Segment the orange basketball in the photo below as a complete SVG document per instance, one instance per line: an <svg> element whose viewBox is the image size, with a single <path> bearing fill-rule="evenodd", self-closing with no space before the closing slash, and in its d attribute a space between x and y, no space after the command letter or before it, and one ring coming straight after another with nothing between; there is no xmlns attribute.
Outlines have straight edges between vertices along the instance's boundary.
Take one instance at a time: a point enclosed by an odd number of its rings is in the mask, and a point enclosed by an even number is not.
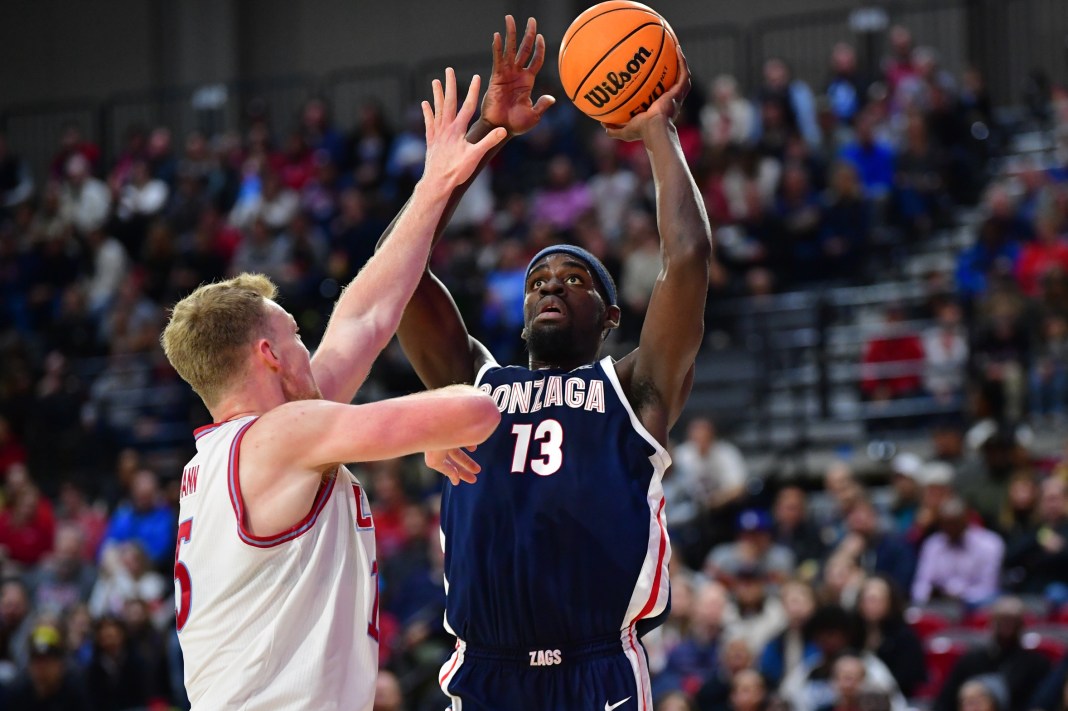
<svg viewBox="0 0 1068 711"><path fill-rule="evenodd" d="M578 16L565 33L559 53L559 69L562 85L568 96L583 113L598 121L613 124L625 124L630 118L647 109L652 102L674 84L678 75L677 40L666 20L648 6L628 0L611 0L593 6Z"/></svg>

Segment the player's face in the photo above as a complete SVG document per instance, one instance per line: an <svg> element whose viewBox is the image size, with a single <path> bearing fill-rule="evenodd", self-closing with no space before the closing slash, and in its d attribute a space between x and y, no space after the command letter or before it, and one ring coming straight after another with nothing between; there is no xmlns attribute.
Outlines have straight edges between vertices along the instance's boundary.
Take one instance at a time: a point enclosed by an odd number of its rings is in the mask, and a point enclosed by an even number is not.
<svg viewBox="0 0 1068 711"><path fill-rule="evenodd" d="M301 338L297 324L291 315L275 303L271 303L272 348L281 363L281 386L287 402L299 400L321 399L322 395L314 379L310 363L310 355Z"/></svg>
<svg viewBox="0 0 1068 711"><path fill-rule="evenodd" d="M564 364L579 360L595 359L600 347L604 330L615 326L616 314L610 313L597 286L598 282L584 262L568 254L552 254L536 264L527 277L525 288L523 336L533 359L545 363Z"/></svg>

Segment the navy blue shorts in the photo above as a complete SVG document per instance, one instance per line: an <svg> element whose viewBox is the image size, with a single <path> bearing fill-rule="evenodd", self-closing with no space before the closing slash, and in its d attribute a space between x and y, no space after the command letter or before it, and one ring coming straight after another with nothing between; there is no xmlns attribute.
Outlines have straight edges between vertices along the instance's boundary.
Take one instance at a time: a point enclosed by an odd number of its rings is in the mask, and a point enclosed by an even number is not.
<svg viewBox="0 0 1068 711"><path fill-rule="evenodd" d="M488 649L459 641L456 650L439 674L442 690L453 700L451 711L653 711L647 657L635 633L628 629L619 636L564 648L521 650Z"/></svg>

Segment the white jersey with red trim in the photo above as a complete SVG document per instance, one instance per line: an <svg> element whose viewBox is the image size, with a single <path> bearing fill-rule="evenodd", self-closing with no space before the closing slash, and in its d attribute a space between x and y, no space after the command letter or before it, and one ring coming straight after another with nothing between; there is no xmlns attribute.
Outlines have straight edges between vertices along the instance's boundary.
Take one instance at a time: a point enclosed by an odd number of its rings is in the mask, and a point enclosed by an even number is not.
<svg viewBox="0 0 1068 711"><path fill-rule="evenodd" d="M267 538L251 535L244 526L244 506L240 491L240 439L257 418L247 417L196 430L197 453L183 470L175 569L178 632L185 662L185 684L194 711L241 710L371 710L378 664L378 598L374 530L367 499L358 481L343 466L320 490L308 515L289 530Z"/></svg>

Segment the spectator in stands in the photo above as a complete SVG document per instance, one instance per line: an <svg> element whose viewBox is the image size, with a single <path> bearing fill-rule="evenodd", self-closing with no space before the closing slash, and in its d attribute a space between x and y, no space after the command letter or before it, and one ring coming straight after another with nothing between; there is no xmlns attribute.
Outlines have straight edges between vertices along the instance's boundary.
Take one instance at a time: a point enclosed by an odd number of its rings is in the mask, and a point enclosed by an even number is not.
<svg viewBox="0 0 1068 711"><path fill-rule="evenodd" d="M660 678L666 688L686 689L692 693L697 690L717 667L720 650L721 633L733 619L733 610L730 606L727 590L719 583L709 582L699 587L695 595L689 636L678 644L669 654L666 666Z"/></svg>
<svg viewBox="0 0 1068 711"><path fill-rule="evenodd" d="M922 603L932 599L947 598L961 601L969 605L979 605L992 599L999 592L999 573L1005 550L1004 544L998 535L969 520L969 511L962 499L954 497L944 502L939 509L940 531L932 535L923 543L915 579L911 587L913 600Z"/></svg>
<svg viewBox="0 0 1068 711"><path fill-rule="evenodd" d="M775 206L775 217L782 231L783 253L790 261L790 268L784 271L785 280L789 283L804 283L824 276L820 241L821 223L821 204L816 191L812 188L808 170L801 163L791 163L786 165Z"/></svg>
<svg viewBox="0 0 1068 711"><path fill-rule="evenodd" d="M735 542L721 544L712 549L705 562L705 572L711 576L727 580L733 580L744 566L762 563L765 571L773 580L780 581L789 577L794 569L795 563L793 554L788 548L774 543L772 536L772 518L765 510L747 509L737 517L737 538Z"/></svg>
<svg viewBox="0 0 1068 711"><path fill-rule="evenodd" d="M50 174L53 179L60 180L67 174L69 159L77 154L85 159L85 164L89 172L97 174L100 166L101 152L99 147L85 137L80 126L75 123L66 123L62 130L59 148L50 162Z"/></svg>
<svg viewBox="0 0 1068 711"><path fill-rule="evenodd" d="M315 172L314 153L308 148L301 130L294 130L288 134L283 150L272 157L270 162L272 170L276 172L282 185L299 194Z"/></svg>
<svg viewBox="0 0 1068 711"><path fill-rule="evenodd" d="M723 648L716 667L706 679L695 695L695 700L699 711L729 711L732 683L734 678L745 671L752 669L753 656L749 642L742 634L732 631L726 634L722 644Z"/></svg>
<svg viewBox="0 0 1068 711"><path fill-rule="evenodd" d="M61 633L57 628L51 625L41 625L36 628L28 641L29 659L27 667L13 683L5 701L5 709L12 711L38 711L42 709L62 709L66 711L94 711L98 708L75 669L66 662Z"/></svg>
<svg viewBox="0 0 1068 711"><path fill-rule="evenodd" d="M921 338L910 329L905 320L905 313L900 304L892 304L885 309L883 330L866 344L862 362L862 375L861 390L868 400L879 403L915 396L920 391L924 352Z"/></svg>
<svg viewBox="0 0 1068 711"><path fill-rule="evenodd" d="M952 669L934 704L933 711L953 711L961 689L967 681L988 674L1000 676L1008 688L1008 711L1027 711L1030 697L1051 668L1047 658L1038 651L1023 649L1022 642L1024 607L1018 598L1003 597L994 604L991 613L991 639L981 647L967 651Z"/></svg>
<svg viewBox="0 0 1068 711"><path fill-rule="evenodd" d="M619 289L622 311L618 339L629 343L637 341L649 301L662 269L662 261L655 219L645 212L635 212L628 217L625 229L621 275Z"/></svg>
<svg viewBox="0 0 1068 711"><path fill-rule="evenodd" d="M1007 567L1013 544L1018 537L1026 534L1037 526L1040 520L1038 503L1040 494L1039 484L1034 472L1029 469L1019 469L1013 473L1008 482L1004 505L998 515L997 529L1006 541L1006 567ZM1011 580L1007 582L1011 590Z"/></svg>
<svg viewBox="0 0 1068 711"><path fill-rule="evenodd" d="M893 531L900 536L907 536L915 521L922 500L922 472L923 462L918 456L910 452L902 452L893 458L890 465L891 475L891 485L894 497L889 511L893 524Z"/></svg>
<svg viewBox="0 0 1068 711"><path fill-rule="evenodd" d="M387 670L380 670L376 680L374 702L372 711L404 711L405 707L400 683L395 675Z"/></svg>
<svg viewBox="0 0 1068 711"><path fill-rule="evenodd" d="M988 289L988 276L995 267L1012 273L1019 258L1022 243L1030 236L1029 226L1022 222L1016 213L1016 206L1012 197L1004 185L994 184L986 192L983 206L987 216L980 225L976 242L959 254L956 272L956 282L961 295L969 299L982 295Z"/></svg>
<svg viewBox="0 0 1068 711"><path fill-rule="evenodd" d="M232 276L242 273L263 273L275 281L282 281L289 262L290 243L285 236L276 234L262 217L256 217L246 231L246 237L234 253L229 272Z"/></svg>
<svg viewBox="0 0 1068 711"><path fill-rule="evenodd" d="M58 527L55 538L55 551L29 578L33 580L33 600L35 609L58 616L78 604L87 602L92 591L96 575L94 567L81 556L83 543L80 530L68 524Z"/></svg>
<svg viewBox="0 0 1068 711"><path fill-rule="evenodd" d="M111 518L104 543L105 547L118 543L133 541L141 545L153 564L163 566L172 560L175 524L173 512L161 498L156 474L149 470L142 470L136 474L131 484L129 501L119 506Z"/></svg>
<svg viewBox="0 0 1068 711"><path fill-rule="evenodd" d="M700 118L703 139L706 145L714 149L721 149L729 145L745 145L753 139L755 117L752 105L739 92L736 79L729 75L719 75L713 79L709 89L711 100L701 109Z"/></svg>
<svg viewBox="0 0 1068 711"><path fill-rule="evenodd" d="M680 691L676 692L671 692L657 698L655 707L655 711L696 711L688 695Z"/></svg>
<svg viewBox="0 0 1068 711"><path fill-rule="evenodd" d="M765 646L758 659L758 669L771 688L777 688L784 678L789 675L803 663L812 661L819 656L819 650L812 639L807 626L816 608L815 594L811 586L804 582L793 580L784 583L780 588L781 603L786 615L786 629L778 636Z"/></svg>
<svg viewBox="0 0 1068 711"><path fill-rule="evenodd" d="M1042 482L1038 506L1039 518L1034 524L1022 529L1008 540L1004 562L1007 579L1013 590L1021 593L1040 594L1059 604L1068 601L1068 486L1061 477L1051 477Z"/></svg>
<svg viewBox="0 0 1068 711"><path fill-rule="evenodd" d="M1038 346L1029 376L1030 384L1030 401L1032 414L1052 416L1058 425L1063 421L1068 400L1068 320L1064 315L1052 313L1045 316L1042 326L1041 342Z"/></svg>
<svg viewBox="0 0 1068 711"><path fill-rule="evenodd" d="M262 175L262 185L260 189L251 188L238 200L230 214L230 223L241 229L247 229L258 219L262 219L269 229L276 232L287 226L300 206L299 194L284 185L277 173L266 168Z"/></svg>
<svg viewBox="0 0 1068 711"><path fill-rule="evenodd" d="M729 711L764 711L768 701L767 683L761 673L752 669L743 669L733 676L729 699L730 703Z"/></svg>
<svg viewBox="0 0 1068 711"><path fill-rule="evenodd" d="M155 621L160 624L169 619L172 610L167 610L164 602L171 593L162 575L152 570L143 548L137 543L125 543L105 548L100 559L99 574L88 603L89 609L95 619L105 615L121 616L129 599L140 599L147 603Z"/></svg>
<svg viewBox="0 0 1068 711"><path fill-rule="evenodd" d="M86 237L86 242L93 265L92 274L86 284L87 305L91 315L98 316L110 307L128 273L128 257L123 245L101 226L89 231Z"/></svg>
<svg viewBox="0 0 1068 711"><path fill-rule="evenodd" d="M963 326L961 309L955 301L946 298L936 308L936 324L922 332L922 347L924 358L923 386L936 400L940 406L959 406L963 398L969 349L966 332Z"/></svg>
<svg viewBox="0 0 1068 711"><path fill-rule="evenodd" d="M533 219L546 222L557 230L568 230L574 227L580 217L593 208L593 197L587 184L577 179L574 166L570 157L565 155L556 155L549 161L545 188L534 196L531 210Z"/></svg>
<svg viewBox="0 0 1068 711"><path fill-rule="evenodd" d="M989 291L979 305L979 313L975 326L973 367L981 384L985 386L984 394L988 399L987 405L991 407L990 415L1004 423L1019 423L1025 413L1028 388L1027 375L1031 357L1032 340L1029 331L1029 306L1012 281L1006 277L999 277L992 282Z"/></svg>
<svg viewBox="0 0 1068 711"><path fill-rule="evenodd" d="M602 134L596 134L593 150L596 162L596 171L588 182L590 198L600 228L611 243L618 243L622 238L628 211L620 206L632 205L639 189L639 181L632 171L625 169L615 148L615 141Z"/></svg>
<svg viewBox="0 0 1068 711"><path fill-rule="evenodd" d="M836 694L832 684L832 676L835 663L841 658L852 655L849 650L857 635L856 620L844 609L837 606L826 606L817 610L809 624L809 630L821 654L816 660L802 664L782 682L780 693L791 705L794 711L815 711L835 702ZM881 691L891 694L893 711L906 711L905 702L890 672L880 660L869 652L863 652L858 657L864 666L864 675L869 689Z"/></svg>
<svg viewBox="0 0 1068 711"><path fill-rule="evenodd" d="M55 532L55 521L52 506L48 498L42 495L35 484L28 482L12 494L7 509L0 511L0 550L6 558L22 566L33 566L42 561L53 548Z"/></svg>
<svg viewBox="0 0 1068 711"><path fill-rule="evenodd" d="M126 631L120 619L106 614L95 622L93 655L86 673L86 680L96 707L102 711L120 711L145 706L149 702L148 671L143 660L131 647L126 637Z"/></svg>
<svg viewBox="0 0 1068 711"><path fill-rule="evenodd" d="M719 437L714 423L708 417L696 417L687 426L686 440L675 448L673 455L675 474L681 485L698 508L700 520L705 523L709 535L704 542L709 546L723 541L731 535L730 526L717 525L734 510L744 495L748 475L745 462L739 450L734 444Z"/></svg>
<svg viewBox="0 0 1068 711"><path fill-rule="evenodd" d="M139 160L132 163L129 181L120 188L115 209L117 234L130 255L140 255L147 235L149 222L164 211L170 193L168 185L162 180L153 177L146 161Z"/></svg>
<svg viewBox="0 0 1068 711"><path fill-rule="evenodd" d="M867 103L869 83L861 76L858 64L855 49L847 43L839 42L833 47L830 58L830 77L826 91L831 110L839 121L844 124L851 124Z"/></svg>
<svg viewBox="0 0 1068 711"><path fill-rule="evenodd" d="M909 113L905 130L905 141L902 149L895 159L892 196L895 219L905 232L905 241L914 242L925 239L941 220L945 205L944 182L942 176L944 168L936 147L931 141L923 115L915 111Z"/></svg>
<svg viewBox="0 0 1068 711"><path fill-rule="evenodd" d="M870 574L878 573L885 574L902 589L907 589L911 583L916 563L913 550L903 539L898 537L891 531L884 530L874 505L868 497L862 497L850 510L847 519L847 533L837 545L832 555L841 555L853 560L864 570Z"/></svg>
<svg viewBox="0 0 1068 711"><path fill-rule="evenodd" d="M66 180L60 192L60 213L63 219L82 235L86 234L104 225L108 217L111 206L111 195L106 185L91 175L89 161L80 153L76 153L67 160L65 171Z"/></svg>
<svg viewBox="0 0 1068 711"><path fill-rule="evenodd" d="M889 32L890 55L883 61L883 73L889 88L889 92L895 103L899 103L896 94L898 87L902 81L915 75L917 71L913 63L913 42L911 33L906 27L899 25L894 25Z"/></svg>
<svg viewBox="0 0 1068 711"><path fill-rule="evenodd" d="M1015 275L1021 290L1028 297L1037 297L1040 292L1040 282L1054 271L1068 275L1068 242L1062 234L1061 216L1047 209L1035 221L1035 238L1023 246L1017 262Z"/></svg>
<svg viewBox="0 0 1068 711"><path fill-rule="evenodd" d="M809 145L815 148L820 145L820 132L816 121L815 100L811 88L802 80L792 78L790 70L785 61L779 58L770 58L765 61L763 68L763 82L758 92L760 105L772 104L784 118L789 130L802 136ZM758 124L755 135L760 136L764 127Z"/></svg>
<svg viewBox="0 0 1068 711"><path fill-rule="evenodd" d="M873 111L867 110L859 114L856 121L856 140L844 146L841 152L841 158L855 166L866 196L873 201L883 201L888 197L894 183L895 169L895 152L892 146L877 139L875 133L877 118Z"/></svg>
<svg viewBox="0 0 1068 711"><path fill-rule="evenodd" d="M787 614L778 596L770 594L767 577L761 565L757 563L744 565L739 568L733 580L731 588L738 617L728 626L731 634L743 638L748 644L753 655L759 654L769 642L783 632L787 625Z"/></svg>
<svg viewBox="0 0 1068 711"><path fill-rule="evenodd" d="M357 187L366 191L373 191L380 187L385 177L385 168L389 153L389 149L393 142L393 133L386 120L382 107L373 101L360 106L356 127L349 140L346 160L342 163L344 168L351 168Z"/></svg>
<svg viewBox="0 0 1068 711"><path fill-rule="evenodd" d="M819 277L824 280L853 281L860 277L869 252L869 242L873 217L871 204L864 195L857 170L853 164L842 160L834 166L831 172L830 185L824 199L821 220L821 242L824 264Z"/></svg>
<svg viewBox="0 0 1068 711"><path fill-rule="evenodd" d="M927 678L923 645L919 638L905 621L905 602L898 586L886 576L876 575L867 579L860 592L857 608L863 627L863 641L860 648L875 655L887 666L905 697L911 698Z"/></svg>
<svg viewBox="0 0 1068 711"><path fill-rule="evenodd" d="M799 571L802 576L807 574L811 577L818 566L826 547L818 529L808 517L805 494L799 486L792 485L781 488L776 496L772 512L774 523L774 542L791 550L798 564Z"/></svg>

